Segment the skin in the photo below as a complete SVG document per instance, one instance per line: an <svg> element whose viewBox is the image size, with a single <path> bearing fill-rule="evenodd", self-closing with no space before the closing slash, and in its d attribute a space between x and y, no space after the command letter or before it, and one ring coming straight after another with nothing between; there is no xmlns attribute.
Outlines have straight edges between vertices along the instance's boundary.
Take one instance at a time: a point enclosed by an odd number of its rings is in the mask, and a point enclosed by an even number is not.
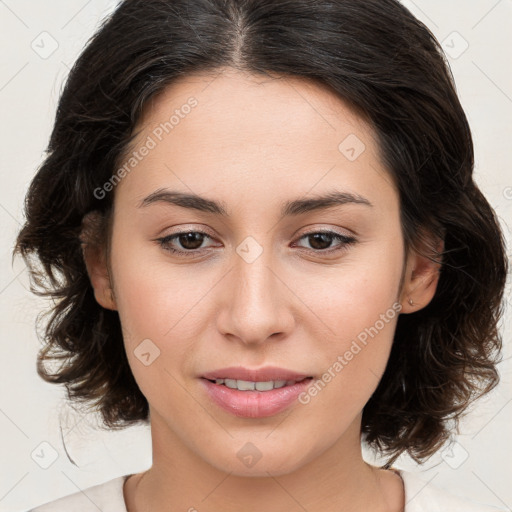
<svg viewBox="0 0 512 512"><path fill-rule="evenodd" d="M403 484L398 474L371 466L362 459L360 437L362 409L375 390L387 364L398 317L397 313L307 405L296 403L278 415L256 419L239 418L215 406L204 392L199 377L203 372L238 365L254 368L275 365L320 378L350 347L352 341L398 302L404 315L425 307L434 295L440 269L428 259L410 250L405 260L398 192L379 155L375 133L346 103L329 90L300 78L258 77L226 68L219 75L190 75L173 84L147 106L130 151L141 147L155 128L194 95L199 103L116 185L110 254L101 247L90 246L83 252L97 301L104 307L119 311L128 359L136 381L150 404L153 464L149 470L128 478L123 491L129 511L197 510L201 512L260 511L399 511L404 509ZM283 202L317 196L334 189L364 196L373 206L349 203L284 218L280 214ZM223 203L229 217L160 202L141 208L137 205L152 192L162 188L199 195ZM193 258L171 254L155 240L169 234L199 230L209 233L194 246L169 242L174 249L198 248ZM337 147L350 133L364 143L366 149L352 162ZM143 365L134 352L143 339L150 339L161 353L149 366ZM304 234L327 230L356 238L355 244L345 245L333 237L320 245ZM264 251L249 264L235 249L250 236ZM252 468L244 465L236 453L250 441L262 457Z"/></svg>

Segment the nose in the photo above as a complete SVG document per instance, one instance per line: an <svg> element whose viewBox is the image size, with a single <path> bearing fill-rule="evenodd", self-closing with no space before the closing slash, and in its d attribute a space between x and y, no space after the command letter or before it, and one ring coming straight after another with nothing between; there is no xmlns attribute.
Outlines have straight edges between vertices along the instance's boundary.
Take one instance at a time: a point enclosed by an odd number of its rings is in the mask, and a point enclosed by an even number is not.
<svg viewBox="0 0 512 512"><path fill-rule="evenodd" d="M269 251L263 251L255 261L249 262L238 255L234 255L234 265L223 281L222 297L218 297L221 310L217 318L218 329L224 336L235 339L247 345L261 344L272 337L272 340L285 337L292 331L294 324L293 304L294 296L290 288L283 270L276 264Z"/></svg>

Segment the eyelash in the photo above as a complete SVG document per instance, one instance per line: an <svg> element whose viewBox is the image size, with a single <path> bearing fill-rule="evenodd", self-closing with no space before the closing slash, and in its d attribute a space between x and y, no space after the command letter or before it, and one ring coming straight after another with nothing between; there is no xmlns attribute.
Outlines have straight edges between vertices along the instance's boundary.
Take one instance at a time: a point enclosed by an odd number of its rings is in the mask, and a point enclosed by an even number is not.
<svg viewBox="0 0 512 512"><path fill-rule="evenodd" d="M334 231L320 230L303 234L299 239L300 240L307 237L318 234L328 235L342 243L341 245L333 249L311 249L305 248L308 252L312 252L318 254L330 254L347 250L348 246L352 245L358 241L354 237L343 235ZM201 249L189 250L180 250L170 247L169 244L172 240L179 238L180 236L192 233L203 235L206 237L211 238L213 237L202 231L190 230L186 231L180 232L157 239L156 240L163 249L174 254L186 257L193 257L203 250Z"/></svg>

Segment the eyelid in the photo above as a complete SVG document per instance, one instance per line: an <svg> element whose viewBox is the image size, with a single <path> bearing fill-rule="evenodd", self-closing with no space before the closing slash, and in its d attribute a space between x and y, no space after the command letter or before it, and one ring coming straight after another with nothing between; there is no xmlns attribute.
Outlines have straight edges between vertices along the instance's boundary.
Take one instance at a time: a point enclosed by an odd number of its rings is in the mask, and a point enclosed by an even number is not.
<svg viewBox="0 0 512 512"><path fill-rule="evenodd" d="M175 240L181 236L189 233L200 234L209 239L215 240L215 237L210 234L206 230L194 228L187 229L181 226L178 231L164 235L153 240L155 242L159 245L161 249L171 254L180 258L197 258L204 255L205 251L207 251L209 247L205 247L198 249L191 250L179 249L175 249L170 246L171 242Z"/></svg>
<svg viewBox="0 0 512 512"><path fill-rule="evenodd" d="M357 236L354 231L344 228L322 227L318 227L314 226L314 227L303 232L299 237L299 238L306 235L319 233L336 234L349 238Z"/></svg>
<svg viewBox="0 0 512 512"><path fill-rule="evenodd" d="M318 256L327 256L344 252L352 245L358 241L354 235L350 234L345 234L331 228L315 229L314 228L304 232L294 239L294 246L303 239L311 235L318 234L324 234L329 235L335 240L342 242L333 248L321 249L316 249L299 246L297 246L310 254ZM191 233L203 235L204 237L216 240L209 233L200 229L182 229L181 230L156 239L156 240L163 249L173 254L185 257L193 257L203 255L208 249L208 247L188 250L184 249L173 249L170 245L170 241L178 238L182 235Z"/></svg>
<svg viewBox="0 0 512 512"><path fill-rule="evenodd" d="M314 255L325 256L334 254L338 254L348 249L348 247L354 244L358 241L356 237L351 234L345 234L332 229L314 229L310 231L302 233L296 240L295 244L304 238L316 234L325 234L331 236L333 240L337 240L342 243L332 248L314 250L316 249L303 248L309 253Z"/></svg>

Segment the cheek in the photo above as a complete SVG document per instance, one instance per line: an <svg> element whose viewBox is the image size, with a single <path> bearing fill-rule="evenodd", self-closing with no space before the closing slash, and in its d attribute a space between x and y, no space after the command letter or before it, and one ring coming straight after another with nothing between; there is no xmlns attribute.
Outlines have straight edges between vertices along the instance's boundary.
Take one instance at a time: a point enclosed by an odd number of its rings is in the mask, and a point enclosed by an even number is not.
<svg viewBox="0 0 512 512"><path fill-rule="evenodd" d="M182 393L182 386L178 383L184 379L181 372L190 373L193 365L194 345L200 321L198 317L201 308L197 306L206 291L193 286L188 286L169 272L169 267L149 264L145 266L125 252L125 257L119 258L115 267L115 282L117 302L126 353L131 370L140 390L152 405L162 410L183 409L187 396Z"/></svg>
<svg viewBox="0 0 512 512"><path fill-rule="evenodd" d="M199 317L201 300L207 293L207 284L199 285L200 280L184 266L173 268L149 243L134 243L132 237L123 237L120 233L129 228L125 227L118 230L112 241L111 265L114 273L116 302L121 324L126 352L132 372L142 392L148 397L158 396L163 389L168 389L175 380L170 376L176 374L174 368L187 368L193 352L191 345L196 336L194 330L199 329ZM168 350L170 342L173 350ZM180 343L172 343L178 339Z"/></svg>
<svg viewBox="0 0 512 512"><path fill-rule="evenodd" d="M118 236L113 236L111 262L115 279L116 302L123 327L143 338L152 338L162 341L169 337L183 329L190 325L190 317L197 313L197 305L208 292L208 285L195 268L188 265L172 265L163 249L158 248L156 242L136 239L134 234L130 237L123 237L120 233L129 232L129 227L123 225L121 220L118 230Z"/></svg>
<svg viewBox="0 0 512 512"><path fill-rule="evenodd" d="M403 260L401 243L392 243L390 238L390 242L381 244L377 250L361 251L357 258L349 259L326 280L323 286L312 287L313 281L304 283L303 296L309 289L308 304L324 325L322 343L322 366L326 368L312 394L303 398L305 402L318 395L319 402L326 404L335 401L347 411L354 407L353 414L361 409L374 391L386 367L401 306L397 300ZM314 339L315 335L312 330L309 335Z"/></svg>
<svg viewBox="0 0 512 512"><path fill-rule="evenodd" d="M302 287L300 295L307 298L307 304L311 304L318 316L329 328L329 333L343 341L355 337L366 328L373 326L380 316L390 309L398 298L398 289L402 271L403 260L401 239L391 237L380 244L370 244L366 247L347 256L339 266L329 269L321 275L312 273L305 279L301 279Z"/></svg>

